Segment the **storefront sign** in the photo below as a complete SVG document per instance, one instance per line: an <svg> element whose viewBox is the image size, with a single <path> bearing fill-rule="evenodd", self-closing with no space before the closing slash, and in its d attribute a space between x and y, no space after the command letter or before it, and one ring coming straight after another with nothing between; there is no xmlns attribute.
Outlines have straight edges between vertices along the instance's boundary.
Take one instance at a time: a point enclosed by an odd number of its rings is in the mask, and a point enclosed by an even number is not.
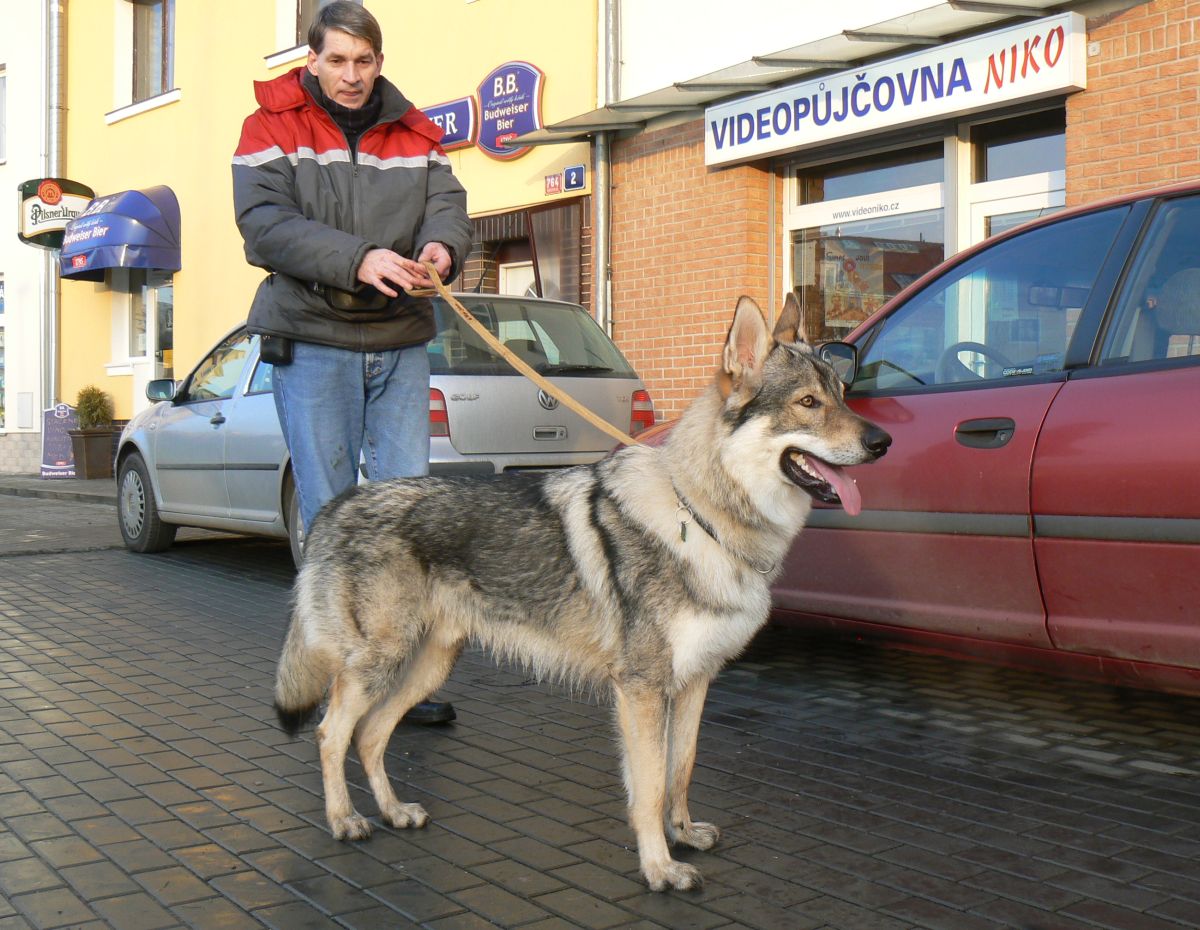
<svg viewBox="0 0 1200 930"><path fill-rule="evenodd" d="M861 221L878 219L921 211L942 209L943 205L943 185L938 182L914 187L874 194L863 195L793 207L788 212L788 224L793 227L836 227Z"/></svg>
<svg viewBox="0 0 1200 930"><path fill-rule="evenodd" d="M24 182L18 186L20 205L18 237L22 242L39 247L53 249L61 248L64 229L69 221L82 214L94 196L94 190L84 185L67 179L43 178Z"/></svg>
<svg viewBox="0 0 1200 930"><path fill-rule="evenodd" d="M523 62L508 62L488 74L478 88L481 116L477 146L487 154L497 159L513 159L525 154L530 147L508 148L505 143L522 134L542 129L542 93L544 73L533 65Z"/></svg>
<svg viewBox="0 0 1200 930"><path fill-rule="evenodd" d="M477 130L477 112L474 97L464 97L459 99L423 108L423 112L444 131L444 135L440 143L446 152L471 145L475 142Z"/></svg>
<svg viewBox="0 0 1200 930"><path fill-rule="evenodd" d="M966 114L1086 88L1086 33L1084 17L1076 13L1066 13L817 79L707 108L705 120L705 164L718 165L760 158L894 128Z"/></svg>
<svg viewBox="0 0 1200 930"><path fill-rule="evenodd" d="M60 404L43 412L42 435L42 458L40 477L44 479L65 478L75 478L75 467L72 444L68 430L78 428L78 419L75 409L65 404Z"/></svg>

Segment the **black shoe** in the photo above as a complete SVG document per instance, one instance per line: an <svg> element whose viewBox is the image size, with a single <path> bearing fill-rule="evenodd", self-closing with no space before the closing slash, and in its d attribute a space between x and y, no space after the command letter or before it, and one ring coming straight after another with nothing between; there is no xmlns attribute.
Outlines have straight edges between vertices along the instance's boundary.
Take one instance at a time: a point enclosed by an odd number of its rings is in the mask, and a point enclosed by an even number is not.
<svg viewBox="0 0 1200 930"><path fill-rule="evenodd" d="M456 719L456 712L450 702L424 701L415 705L401 718L408 723L425 725L447 723Z"/></svg>

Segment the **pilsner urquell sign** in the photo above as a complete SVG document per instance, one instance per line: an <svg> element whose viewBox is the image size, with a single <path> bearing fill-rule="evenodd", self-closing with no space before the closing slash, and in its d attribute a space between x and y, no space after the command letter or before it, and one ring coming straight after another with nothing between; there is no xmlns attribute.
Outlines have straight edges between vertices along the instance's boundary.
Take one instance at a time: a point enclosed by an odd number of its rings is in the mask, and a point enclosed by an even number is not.
<svg viewBox="0 0 1200 930"><path fill-rule="evenodd" d="M64 230L68 222L81 214L95 195L92 189L82 184L67 179L51 178L27 180L18 186L20 205L18 237L21 241L31 245L52 249L61 248Z"/></svg>

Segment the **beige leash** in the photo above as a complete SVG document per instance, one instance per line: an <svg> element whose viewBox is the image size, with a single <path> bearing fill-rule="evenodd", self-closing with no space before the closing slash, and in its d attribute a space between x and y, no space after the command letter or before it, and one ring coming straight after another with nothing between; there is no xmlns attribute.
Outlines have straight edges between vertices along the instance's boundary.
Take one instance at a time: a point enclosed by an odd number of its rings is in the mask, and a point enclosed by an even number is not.
<svg viewBox="0 0 1200 930"><path fill-rule="evenodd" d="M430 296L436 292L484 341L514 368L533 383L591 424L626 445L635 445L639 442L590 410L561 389L553 384L500 342L487 328L456 299L441 280L432 262L424 262L430 278L434 283L434 287L408 290L410 296Z"/></svg>

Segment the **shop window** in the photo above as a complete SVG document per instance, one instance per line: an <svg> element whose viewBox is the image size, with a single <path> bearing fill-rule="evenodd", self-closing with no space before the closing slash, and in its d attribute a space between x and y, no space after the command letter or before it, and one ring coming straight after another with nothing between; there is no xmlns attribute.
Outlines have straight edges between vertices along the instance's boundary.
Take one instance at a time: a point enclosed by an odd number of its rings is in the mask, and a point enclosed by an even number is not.
<svg viewBox="0 0 1200 930"><path fill-rule="evenodd" d="M945 257L942 197L944 163L941 145L928 145L876 157L797 171L798 205L791 209L788 220L792 229L792 283L805 313L805 331L810 339L820 341L843 338L889 299L941 261Z"/></svg>
<svg viewBox="0 0 1200 930"><path fill-rule="evenodd" d="M882 157L843 162L816 168L800 169L797 173L797 204L803 205L875 194L901 188L907 188L941 182L943 178L943 160L941 144L912 149Z"/></svg>
<svg viewBox="0 0 1200 930"><path fill-rule="evenodd" d="M1005 120L973 126L970 136L974 154L973 179L976 183L988 182L1048 172L1065 171L1066 160L1065 143L1065 112L1062 108Z"/></svg>
<svg viewBox="0 0 1200 930"><path fill-rule="evenodd" d="M128 334L128 356L132 361L152 358L155 364L155 377L168 378L173 376L173 283L170 275L154 271L130 270L128 274L129 299Z"/></svg>
<svg viewBox="0 0 1200 930"><path fill-rule="evenodd" d="M175 0L133 0L133 103L161 95L174 87L174 46Z"/></svg>

